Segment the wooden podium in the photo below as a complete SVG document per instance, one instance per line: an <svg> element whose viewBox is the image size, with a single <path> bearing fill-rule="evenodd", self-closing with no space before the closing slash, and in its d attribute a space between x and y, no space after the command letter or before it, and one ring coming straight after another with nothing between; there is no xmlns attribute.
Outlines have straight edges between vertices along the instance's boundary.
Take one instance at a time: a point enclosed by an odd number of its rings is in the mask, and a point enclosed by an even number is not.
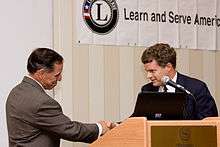
<svg viewBox="0 0 220 147"><path fill-rule="evenodd" d="M118 126L108 132L93 143L88 146L91 147L220 147L220 117L213 117L207 118L203 120L192 120L170 121L148 121L143 117L133 117L135 118L130 118L126 120Z"/></svg>

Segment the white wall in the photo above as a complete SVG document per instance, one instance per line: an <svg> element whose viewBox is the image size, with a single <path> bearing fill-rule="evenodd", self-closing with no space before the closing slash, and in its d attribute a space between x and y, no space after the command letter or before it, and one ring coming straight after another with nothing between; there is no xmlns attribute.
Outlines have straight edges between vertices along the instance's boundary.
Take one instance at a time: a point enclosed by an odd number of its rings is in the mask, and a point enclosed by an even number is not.
<svg viewBox="0 0 220 147"><path fill-rule="evenodd" d="M5 115L5 102L8 94L12 87L22 80L24 74L26 74L26 64L27 58L30 53L34 48L41 47L52 47L53 42L52 39L52 34L53 29L52 24L53 24L52 13L52 0L7 0L1 1L0 10L0 43L0 52L1 50L0 57L1 68L0 77L0 139L0 146L7 147L8 145L6 120Z"/></svg>

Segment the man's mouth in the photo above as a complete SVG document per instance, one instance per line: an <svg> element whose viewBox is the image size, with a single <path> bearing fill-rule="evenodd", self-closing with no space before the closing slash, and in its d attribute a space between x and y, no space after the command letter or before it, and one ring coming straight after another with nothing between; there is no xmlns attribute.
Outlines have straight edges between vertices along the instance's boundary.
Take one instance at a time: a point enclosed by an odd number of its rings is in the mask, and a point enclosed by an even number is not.
<svg viewBox="0 0 220 147"><path fill-rule="evenodd" d="M154 80L151 80L151 82L155 83L156 82L155 78Z"/></svg>

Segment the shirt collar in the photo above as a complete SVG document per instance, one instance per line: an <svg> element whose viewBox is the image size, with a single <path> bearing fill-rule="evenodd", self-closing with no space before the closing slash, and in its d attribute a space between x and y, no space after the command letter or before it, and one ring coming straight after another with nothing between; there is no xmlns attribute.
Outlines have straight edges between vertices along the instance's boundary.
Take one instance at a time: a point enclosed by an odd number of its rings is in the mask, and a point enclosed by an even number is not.
<svg viewBox="0 0 220 147"><path fill-rule="evenodd" d="M167 89L167 92L175 92L175 88L169 85L166 85ZM177 73L176 71L175 75L171 80L176 83L177 79ZM162 86L159 87L159 92L164 92L164 87Z"/></svg>
<svg viewBox="0 0 220 147"><path fill-rule="evenodd" d="M39 82L35 79L29 75L27 75L25 76L33 80L39 85L41 86L44 91L45 91L45 90L41 83Z"/></svg>
<svg viewBox="0 0 220 147"><path fill-rule="evenodd" d="M176 72L174 77L173 77L172 81L176 83L177 79L177 72Z"/></svg>

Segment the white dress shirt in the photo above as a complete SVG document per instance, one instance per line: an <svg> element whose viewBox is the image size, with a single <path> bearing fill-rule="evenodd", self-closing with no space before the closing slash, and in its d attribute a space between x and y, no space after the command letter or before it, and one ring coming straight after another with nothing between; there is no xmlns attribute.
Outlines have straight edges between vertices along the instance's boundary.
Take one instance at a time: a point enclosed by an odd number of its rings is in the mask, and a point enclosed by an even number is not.
<svg viewBox="0 0 220 147"><path fill-rule="evenodd" d="M175 92L175 88L169 85L166 85L167 89L167 92ZM176 83L177 79L177 72L176 71L174 78L173 76L173 80L172 78L171 80ZM164 86L160 86L159 88L159 92L164 92Z"/></svg>

